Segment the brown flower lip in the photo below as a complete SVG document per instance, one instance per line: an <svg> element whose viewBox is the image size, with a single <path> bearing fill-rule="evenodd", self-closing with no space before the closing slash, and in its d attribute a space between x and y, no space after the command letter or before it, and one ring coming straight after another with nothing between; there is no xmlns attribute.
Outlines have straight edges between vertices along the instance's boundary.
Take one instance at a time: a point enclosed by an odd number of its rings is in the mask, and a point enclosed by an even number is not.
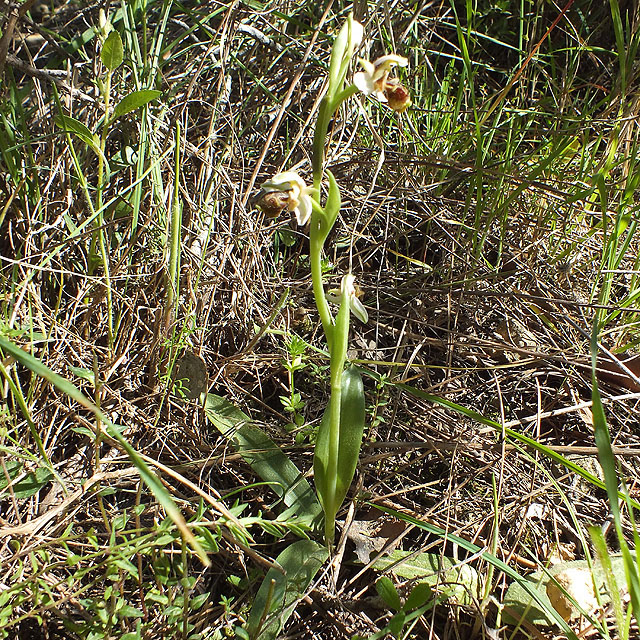
<svg viewBox="0 0 640 640"><path fill-rule="evenodd" d="M286 171L277 174L270 180L262 184L261 190L257 204L267 216L274 217L280 213L285 207L290 211L294 212L299 225L304 226L310 219L313 207L312 193L314 192L313 188L308 187L298 173L291 171ZM281 194L279 196L270 194Z"/></svg>
<svg viewBox="0 0 640 640"><path fill-rule="evenodd" d="M411 104L411 98L408 89L400 83L393 81L387 81L387 86L385 87L384 94L387 99L388 106L398 113L404 112Z"/></svg>
<svg viewBox="0 0 640 640"><path fill-rule="evenodd" d="M288 207L290 199L290 195L288 191L275 191L267 192L261 191L258 195L255 202L255 206L259 209L269 218L274 218L278 216Z"/></svg>

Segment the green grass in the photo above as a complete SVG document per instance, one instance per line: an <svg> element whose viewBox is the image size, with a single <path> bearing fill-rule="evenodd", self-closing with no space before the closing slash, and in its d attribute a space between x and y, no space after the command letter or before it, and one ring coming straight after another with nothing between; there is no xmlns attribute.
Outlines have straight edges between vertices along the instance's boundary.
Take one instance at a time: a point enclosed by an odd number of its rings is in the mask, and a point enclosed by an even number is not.
<svg viewBox="0 0 640 640"><path fill-rule="evenodd" d="M321 537L273 485L281 476L264 471L266 450L254 452L213 426L201 403L183 398L176 375L185 352L199 356L208 371L208 391L242 409L238 435L247 421L286 456L288 473L310 473L316 431L326 405L328 357L311 295L308 230L294 228L286 215L270 221L252 206L258 186L279 171L294 168L310 179L312 134L333 38L352 7L334 2L309 50L324 9L312 3L251 2L240 4L139 1L112 10L111 21L123 44L123 62L107 69L96 32L98 9L58 4L30 10L8 52L36 70L31 76L8 58L0 90L0 524L0 637L121 638L223 638L247 626L264 631L273 596L263 578L279 556L301 571L286 549L307 535L314 554ZM559 4L528 1L392 2L360 5L367 41L362 57L394 51L410 59L400 78L411 90L413 106L400 116L371 99L352 98L334 118L326 157L342 191L343 206L324 265L330 288L350 266L362 287L370 323L352 326L349 355L365 373L368 425L356 479L338 516L337 548L346 547L331 569L322 559L288 596L287 633L318 637L378 637L386 627L405 637L465 637L550 638L561 628L512 624L502 606L510 584L536 590L525 578L533 570L553 573L554 554L576 561L623 549L632 606L638 607L635 507L638 477L637 381L611 359L634 356L640 343L638 257L637 23L627 2L584 0ZM342 535L345 522L360 528L371 517L375 544L403 533L397 548L472 566L482 582L472 606L459 607L447 586L429 582L433 598L403 609L416 583L396 571L380 583L396 608L372 601L381 570L356 562L354 533ZM637 612L619 595L602 614L587 612L599 629L594 637L635 637ZM133 92L162 92L132 109L113 120L104 114ZM602 478L588 470L573 454L595 456L600 449ZM41 74L70 68L72 74L56 85ZM593 404L592 356L601 368ZM611 512L615 526L598 535ZM574 619L562 633L579 633Z"/></svg>

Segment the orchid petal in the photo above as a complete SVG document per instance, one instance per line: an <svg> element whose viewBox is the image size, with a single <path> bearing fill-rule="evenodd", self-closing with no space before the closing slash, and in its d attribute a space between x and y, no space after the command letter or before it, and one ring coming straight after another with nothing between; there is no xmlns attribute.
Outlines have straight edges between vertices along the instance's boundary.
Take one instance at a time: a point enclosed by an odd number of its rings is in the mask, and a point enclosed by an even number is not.
<svg viewBox="0 0 640 640"><path fill-rule="evenodd" d="M305 184L301 177L296 172L286 171L277 174L270 180L262 184L262 189L269 191L288 191L292 189L292 185L296 185L300 190L305 188Z"/></svg>
<svg viewBox="0 0 640 640"><path fill-rule="evenodd" d="M408 60L406 57L400 56L396 54L387 54L376 59L373 64L376 70L390 70L396 66L404 67L408 66Z"/></svg>
<svg viewBox="0 0 640 640"><path fill-rule="evenodd" d="M357 296L353 295L350 299L350 307L351 311L362 323L366 324L368 321L368 313L365 308Z"/></svg>
<svg viewBox="0 0 640 640"><path fill-rule="evenodd" d="M311 198L307 195L303 195L300 199L299 203L295 210L296 219L299 226L303 226L306 225L311 216L312 212L312 205Z"/></svg>
<svg viewBox="0 0 640 640"><path fill-rule="evenodd" d="M353 78L353 83L360 91L366 95L368 95L374 92L374 84L372 76L364 72L357 72Z"/></svg>

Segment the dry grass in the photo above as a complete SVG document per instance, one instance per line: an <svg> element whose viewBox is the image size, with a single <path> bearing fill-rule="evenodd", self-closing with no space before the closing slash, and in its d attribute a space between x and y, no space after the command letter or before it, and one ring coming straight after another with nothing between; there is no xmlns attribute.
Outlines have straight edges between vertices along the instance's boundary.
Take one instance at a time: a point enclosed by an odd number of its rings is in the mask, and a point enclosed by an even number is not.
<svg viewBox="0 0 640 640"><path fill-rule="evenodd" d="M311 295L306 234L287 219L267 220L251 206L257 185L281 169L308 171L312 123L333 33L347 10L337 3L320 24L321 10L289 3L258 6L210 2L171 6L162 42L157 83L164 95L148 112L128 114L108 135L108 158L129 145L144 161L113 169L105 190L104 231L108 240L115 341L109 346L104 270L88 263L94 224L77 173L96 187L96 155L74 137L75 169L69 141L53 122L60 108L94 130L103 113L92 80L100 67L94 39L72 54L67 41L97 21L97 6L80 11L70 2L17 21L2 89L0 275L3 333L91 396L140 453L175 470L161 478L187 517L197 512L199 497L187 480L215 501L247 505L242 515L273 517L271 497L245 463L207 423L199 404L172 394L176 365L185 349L199 355L207 365L210 392L221 394L251 415L304 471L311 468L312 444L307 434L295 441L278 396L288 393L285 337L296 333L308 343L305 372L296 375L307 427L317 424L328 393L322 375L327 363ZM634 78L625 97L616 99L617 76L606 28L593 23L593 53L566 53L565 62L575 75L544 105L539 94L555 84L549 60L533 67L502 111L535 109L508 131L509 117L483 131L495 141L479 154L469 86L443 91L449 55L460 54L451 10L428 2L409 9L398 2L361 8L369 30L411 55L415 108L400 119L358 99L334 123L328 161L343 191L343 211L333 236L331 283L350 266L362 282L370 323L355 326L350 356L390 383L401 380L501 423L572 459L597 465L590 408L589 334L603 277L598 266L610 236L593 221L600 212L597 192L579 194L604 162L616 131L613 113L635 118ZM140 610L146 637L188 637L181 617L167 616L167 606L183 606L182 578L189 577L189 594L210 594L202 608L186 616L203 638L220 637L245 617L266 565L286 544L254 526L253 541L239 539L210 516L219 549L207 570L187 552L127 457L109 441L101 445L97 462L90 412L7 356L2 362L3 388L1 470L8 478L11 463L22 459L26 473L42 466L30 423L59 475L25 498L5 488L0 503L0 591L11 590L8 638L88 638L100 609L114 611L118 597ZM353 495L428 521L494 552L523 574L555 556L583 558L586 526L606 524L609 512L606 494L544 456L467 417L366 379L371 421ZM375 571L356 564L349 541L336 585L326 572L296 610L288 625L290 637L332 638L375 633L389 614L375 598ZM626 374L615 381L606 364L601 380L613 442L632 496L639 478L638 383ZM507 578L495 573L491 601L470 608L443 603L421 618L414 637L480 638L494 623ZM632 237L604 307L624 311L608 324L600 340L609 350L631 354L637 341L636 244ZM183 207L178 309L166 309L169 212L173 196L175 123L182 129L179 193ZM490 100L518 55L481 39L474 101ZM605 178L610 212L622 211L622 187L635 169L636 129L627 130L614 167ZM435 536L403 526L401 548L434 551L465 560L465 552ZM144 85L154 71L149 53L145 69L132 57L116 76L116 95ZM553 36L555 46L583 38L582 13L574 11ZM585 77L611 100L577 111ZM148 47L157 42L162 6L152 2L146 12ZM101 626L105 638L134 632L136 616ZM541 37L557 13L551 6L530 27L530 42ZM574 135L573 147L544 164L555 141ZM39 70L68 68L74 69L57 88ZM152 545L159 535L174 536L158 550ZM291 292L279 312L271 316L286 289ZM535 82L549 83L530 96L525 93ZM109 564L120 552L130 566ZM545 126L557 116L557 137ZM151 590L168 600L144 600ZM482 577L488 567L472 559ZM357 502L356 514L370 509Z"/></svg>

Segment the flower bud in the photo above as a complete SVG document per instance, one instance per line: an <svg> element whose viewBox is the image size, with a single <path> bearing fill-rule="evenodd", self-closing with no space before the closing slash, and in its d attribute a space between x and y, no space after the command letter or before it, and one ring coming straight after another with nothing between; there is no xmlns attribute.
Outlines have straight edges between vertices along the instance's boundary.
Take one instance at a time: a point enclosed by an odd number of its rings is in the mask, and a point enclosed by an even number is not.
<svg viewBox="0 0 640 640"><path fill-rule="evenodd" d="M110 20L105 13L104 9L100 9L99 12L98 22L99 30L98 28L99 33L102 38L106 38L113 28Z"/></svg>

